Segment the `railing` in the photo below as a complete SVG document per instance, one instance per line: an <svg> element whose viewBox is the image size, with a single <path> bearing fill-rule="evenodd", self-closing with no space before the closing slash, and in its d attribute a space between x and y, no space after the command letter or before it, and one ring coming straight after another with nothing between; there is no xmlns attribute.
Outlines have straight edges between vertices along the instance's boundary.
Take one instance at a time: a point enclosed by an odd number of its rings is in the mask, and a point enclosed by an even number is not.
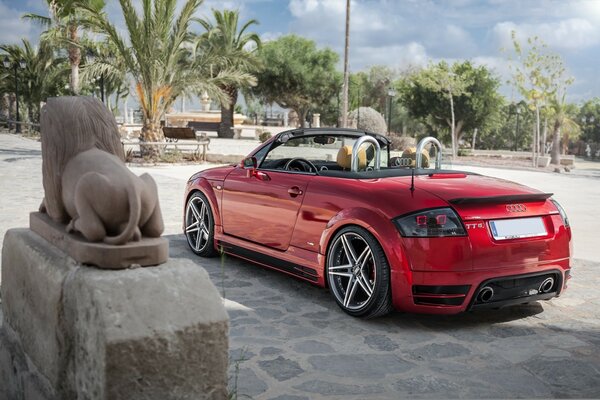
<svg viewBox="0 0 600 400"><path fill-rule="evenodd" d="M27 126L32 127L39 131L40 125L39 123L33 123L20 121L8 120L0 120L0 125L4 125L5 126L10 130L12 126L20 125L23 126Z"/></svg>
<svg viewBox="0 0 600 400"><path fill-rule="evenodd" d="M370 136L365 135L357 139L353 146L352 152L351 165L351 172L358 172L359 166L359 150L362 145L367 142L373 144L376 150L375 155L375 162L374 169L379 171L380 167L381 149L379 144L377 140Z"/></svg>
<svg viewBox="0 0 600 400"><path fill-rule="evenodd" d="M424 149L427 144L432 143L436 148L436 156L435 169L441 169L442 155L442 147L440 143L436 138L432 137L426 137L419 142L416 149L416 168L421 170L422 166L422 153Z"/></svg>

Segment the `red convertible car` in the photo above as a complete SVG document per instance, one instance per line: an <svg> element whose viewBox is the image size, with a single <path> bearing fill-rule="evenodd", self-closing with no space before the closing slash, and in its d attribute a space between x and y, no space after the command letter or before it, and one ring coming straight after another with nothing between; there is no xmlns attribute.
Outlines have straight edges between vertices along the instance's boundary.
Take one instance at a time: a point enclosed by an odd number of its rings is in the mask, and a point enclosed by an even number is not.
<svg viewBox="0 0 600 400"><path fill-rule="evenodd" d="M385 314L394 308L402 311L447 314L482 308L494 308L552 298L561 294L570 276L571 230L564 209L548 194L511 182L470 173L441 169L441 146L435 138L422 139L412 157L392 157L389 139L380 135L356 130L319 128L292 130L280 133L261 145L239 164L209 169L196 173L189 179L185 196L184 230L190 247L197 255L208 257L221 251L329 288L338 305L348 314L358 317L373 317ZM422 168L429 160L422 153L429 142L438 148L434 168Z"/></svg>

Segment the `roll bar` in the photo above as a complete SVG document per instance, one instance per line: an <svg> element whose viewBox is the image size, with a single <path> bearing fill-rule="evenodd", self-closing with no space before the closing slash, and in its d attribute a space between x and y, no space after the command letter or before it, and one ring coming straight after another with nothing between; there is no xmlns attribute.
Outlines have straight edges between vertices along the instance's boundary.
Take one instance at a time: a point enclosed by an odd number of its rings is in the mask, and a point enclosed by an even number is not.
<svg viewBox="0 0 600 400"><path fill-rule="evenodd" d="M374 145L375 149L375 161L374 170L380 170L381 148L377 140L371 136L365 135L357 139L353 146L352 152L351 165L351 172L358 172L359 164L359 150L363 143L369 142Z"/></svg>
<svg viewBox="0 0 600 400"><path fill-rule="evenodd" d="M440 143L436 138L430 136L422 139L418 144L416 150L416 168L421 169L422 167L422 159L421 155L424 149L427 144L431 143L437 147L436 156L435 169L441 169L442 153L442 147Z"/></svg>

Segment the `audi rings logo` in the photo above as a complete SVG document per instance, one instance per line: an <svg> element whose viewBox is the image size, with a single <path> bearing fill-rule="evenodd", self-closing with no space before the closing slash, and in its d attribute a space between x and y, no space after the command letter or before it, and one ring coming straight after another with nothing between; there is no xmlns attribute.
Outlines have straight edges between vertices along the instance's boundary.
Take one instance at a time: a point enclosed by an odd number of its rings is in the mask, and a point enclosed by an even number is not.
<svg viewBox="0 0 600 400"><path fill-rule="evenodd" d="M527 210L526 206L523 204L507 204L506 207L507 212L526 212Z"/></svg>

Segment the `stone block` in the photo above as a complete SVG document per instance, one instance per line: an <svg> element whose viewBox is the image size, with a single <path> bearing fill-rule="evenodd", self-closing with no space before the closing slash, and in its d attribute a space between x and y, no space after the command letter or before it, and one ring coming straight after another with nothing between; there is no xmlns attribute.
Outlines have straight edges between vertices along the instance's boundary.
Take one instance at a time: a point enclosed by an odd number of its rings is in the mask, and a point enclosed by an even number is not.
<svg viewBox="0 0 600 400"><path fill-rule="evenodd" d="M4 319L0 341L0 378L7 387L0 389L0 398L33 399L213 399L227 398L228 318L220 297L205 270L188 260L170 260L161 266L120 270L103 270L78 264L30 230L14 229L6 233L2 254L2 304Z"/></svg>
<svg viewBox="0 0 600 400"><path fill-rule="evenodd" d="M132 265L147 266L157 265L166 262L168 258L168 240L162 237L152 238L143 238L139 240L116 246L98 242L89 242L79 234L66 232L66 227L52 220L47 214L33 211L30 215L30 229L80 263L88 264L107 269L123 269L128 268Z"/></svg>

